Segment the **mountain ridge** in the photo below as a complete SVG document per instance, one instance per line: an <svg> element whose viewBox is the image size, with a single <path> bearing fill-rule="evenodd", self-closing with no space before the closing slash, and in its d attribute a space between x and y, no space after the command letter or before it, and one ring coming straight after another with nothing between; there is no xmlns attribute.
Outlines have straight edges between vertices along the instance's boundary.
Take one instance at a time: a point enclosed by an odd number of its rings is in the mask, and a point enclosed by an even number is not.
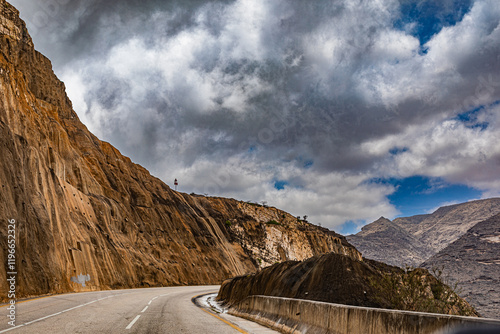
<svg viewBox="0 0 500 334"><path fill-rule="evenodd" d="M408 265L413 266L418 266L433 255L462 236L474 225L500 212L500 198L489 198L441 207L432 213L408 217L402 217L392 220L380 221L380 219L363 227L361 231L356 234L347 236L347 240L351 243L366 257L393 265L400 266ZM394 234L395 228L400 233Z"/></svg>

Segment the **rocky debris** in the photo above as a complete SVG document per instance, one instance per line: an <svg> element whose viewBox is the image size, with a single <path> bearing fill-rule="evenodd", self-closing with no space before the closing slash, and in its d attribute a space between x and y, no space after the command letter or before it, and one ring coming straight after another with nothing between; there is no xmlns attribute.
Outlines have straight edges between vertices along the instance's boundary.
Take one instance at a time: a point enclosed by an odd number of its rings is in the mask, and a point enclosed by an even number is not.
<svg viewBox="0 0 500 334"><path fill-rule="evenodd" d="M497 215L475 225L467 233L427 260L422 266L426 268L440 268L448 280L457 284L460 295L476 308L482 316L500 319L500 215Z"/></svg>
<svg viewBox="0 0 500 334"><path fill-rule="evenodd" d="M239 302L252 295L261 295L305 299L348 305L395 309L473 316L477 316L477 312L464 300L424 269L419 268L411 271L407 271L372 260L360 260L338 254L330 253L311 258L302 262L294 261L288 261L266 268L255 274L236 277L224 282L218 294L218 300L222 301L229 305Z"/></svg>
<svg viewBox="0 0 500 334"><path fill-rule="evenodd" d="M4 0L0 0L0 154L2 161L0 172L0 221L16 219L17 298L44 294L117 288L219 283L226 278L251 272L276 261L302 259L325 252L339 252L357 259L361 256L343 237L325 229L298 221L290 215L274 208L255 207L235 200L188 195L174 191L142 167L134 163L111 145L98 139L80 122L65 92L65 86L53 73L50 61L34 49L24 23L19 17L17 10ZM7 250L7 229L0 229L0 247ZM4 278L0 283L0 297L6 298L7 284ZM0 252L0 261L6 264L6 252ZM0 277L6 277L5 266L0 266ZM85 284L81 284L77 277L85 277Z"/></svg>
<svg viewBox="0 0 500 334"><path fill-rule="evenodd" d="M431 214L402 218L397 218L392 221L382 218L366 226L357 234L348 236L347 240L351 243L366 257L393 265L402 266L406 265L417 266L462 236L474 225L500 212L500 198L492 198L443 207Z"/></svg>

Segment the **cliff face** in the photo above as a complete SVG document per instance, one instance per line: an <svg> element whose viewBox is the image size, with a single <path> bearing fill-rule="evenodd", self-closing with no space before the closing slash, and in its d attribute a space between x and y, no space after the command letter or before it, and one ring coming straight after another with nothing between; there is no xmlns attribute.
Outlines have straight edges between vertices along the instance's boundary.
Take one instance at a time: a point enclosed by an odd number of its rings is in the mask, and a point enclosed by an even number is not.
<svg viewBox="0 0 500 334"><path fill-rule="evenodd" d="M64 85L53 73L50 61L35 50L25 26L16 9L4 0L0 0L0 182L0 220L4 227L0 229L1 261L6 264L7 234L7 220L16 219L18 290L17 297L74 291L165 285L219 283L224 279L256 270L260 266L283 260L301 260L310 256L332 251L360 259L360 255L341 235L298 221L290 215L277 209L255 206L234 200L185 195L172 190L142 167L133 163L110 144L100 141L80 122L66 94ZM0 279L0 296L5 298L7 290L6 279ZM76 277L81 274L91 278L83 287ZM0 277L6 277L5 266L0 266Z"/></svg>
<svg viewBox="0 0 500 334"><path fill-rule="evenodd" d="M441 268L450 281L456 282L460 291L460 295L466 299L485 317L500 319L500 214L475 225L463 236L433 256L422 265L427 268Z"/></svg>
<svg viewBox="0 0 500 334"><path fill-rule="evenodd" d="M366 257L394 265L408 265L417 266L465 234L471 227L488 218L500 213L500 198L492 198L443 207L430 214L404 218L396 218L392 222L386 219L381 219L362 228L361 232L347 237L348 241L354 245Z"/></svg>
<svg viewBox="0 0 500 334"><path fill-rule="evenodd" d="M277 262L292 260L303 260L318 255L329 252L347 255L351 258L361 260L361 254L341 236L327 229L306 223L289 214L274 208L268 208L246 203L238 203L237 211L242 211L248 218L244 220L234 220L236 224L231 224L229 229L232 238L246 250L257 262L261 269Z"/></svg>

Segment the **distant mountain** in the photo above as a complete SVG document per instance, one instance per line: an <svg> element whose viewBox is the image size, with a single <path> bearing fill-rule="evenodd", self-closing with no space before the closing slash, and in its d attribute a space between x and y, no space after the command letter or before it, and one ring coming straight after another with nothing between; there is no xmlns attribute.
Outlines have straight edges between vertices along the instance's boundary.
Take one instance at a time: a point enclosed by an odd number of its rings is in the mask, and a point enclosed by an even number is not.
<svg viewBox="0 0 500 334"><path fill-rule="evenodd" d="M354 245L365 257L397 266L408 265L417 266L462 236L472 227L479 222L500 213L500 198L493 198L480 200L454 205L442 207L431 214L396 219L392 221L382 218L366 226L358 233L347 237L348 241Z"/></svg>
<svg viewBox="0 0 500 334"><path fill-rule="evenodd" d="M381 216L380 219L364 227L361 232L353 236L347 236L348 240L367 258L376 260L399 266L410 263L421 263L429 256L433 254L429 252L429 248L409 232L397 224Z"/></svg>
<svg viewBox="0 0 500 334"><path fill-rule="evenodd" d="M500 215L496 215L482 222L478 223L457 240L446 247L426 261L422 266L426 268L443 268L444 277L448 276L451 282L458 282L459 294L470 302L479 312L482 316L500 319Z"/></svg>

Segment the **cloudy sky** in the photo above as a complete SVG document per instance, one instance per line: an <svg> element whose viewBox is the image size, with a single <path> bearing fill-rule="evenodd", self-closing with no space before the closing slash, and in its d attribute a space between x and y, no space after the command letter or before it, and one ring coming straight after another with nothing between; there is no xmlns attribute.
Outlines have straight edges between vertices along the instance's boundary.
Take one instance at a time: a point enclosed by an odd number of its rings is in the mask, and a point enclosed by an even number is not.
<svg viewBox="0 0 500 334"><path fill-rule="evenodd" d="M429 212L441 205L500 195L500 2L496 0L331 0L327 1L281 0L162 1L158 0L10 0L27 23L37 48L52 60L56 74L65 82L76 112L93 133L112 144L173 187L174 177L179 179L179 190L269 203L297 215L308 215L310 221L348 234L383 215L389 218Z"/></svg>

